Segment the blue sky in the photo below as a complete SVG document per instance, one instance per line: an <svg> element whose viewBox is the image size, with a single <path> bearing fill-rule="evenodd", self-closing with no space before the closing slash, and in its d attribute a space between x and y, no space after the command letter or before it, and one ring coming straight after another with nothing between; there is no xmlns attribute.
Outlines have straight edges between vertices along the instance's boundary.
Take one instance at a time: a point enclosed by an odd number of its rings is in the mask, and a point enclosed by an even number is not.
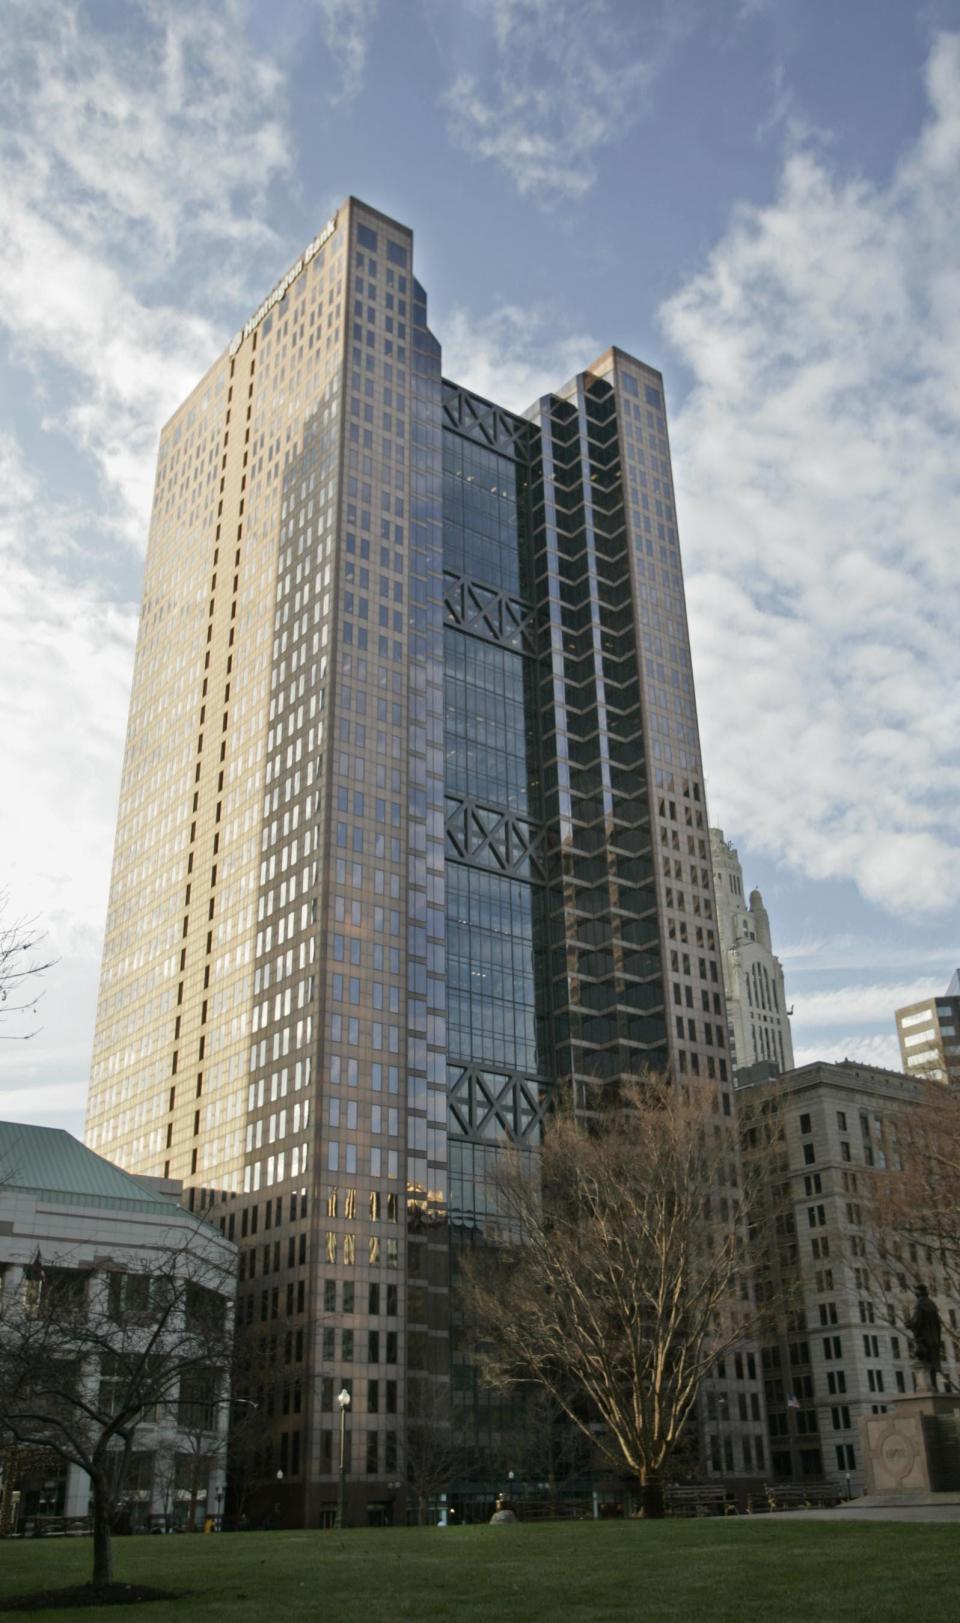
<svg viewBox="0 0 960 1623"><path fill-rule="evenodd" d="M960 458L960 0L379 0L155 0L8 0L0 78L0 675L6 696L0 818L8 915L38 915L60 960L49 976L40 1035L0 1043L0 1114L79 1128L86 1083L142 561L159 425L347 192L413 225L418 265L448 374L519 409L615 342L663 369L666 378L711 817L739 846L748 883L763 888L787 976L798 1059L851 1055L896 1064L892 1009L944 986L960 959L960 640L957 636Z"/></svg>

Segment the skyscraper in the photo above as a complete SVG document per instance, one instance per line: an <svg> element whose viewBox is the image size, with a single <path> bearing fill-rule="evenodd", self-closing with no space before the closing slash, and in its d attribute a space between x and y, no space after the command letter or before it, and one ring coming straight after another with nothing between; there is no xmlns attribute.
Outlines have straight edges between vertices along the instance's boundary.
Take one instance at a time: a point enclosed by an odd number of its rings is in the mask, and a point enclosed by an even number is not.
<svg viewBox="0 0 960 1623"><path fill-rule="evenodd" d="M350 1493L389 1515L407 1425L447 1409L452 1362L455 1403L478 1430L496 1425L457 1346L449 1347L448 1275L458 1242L483 1227L495 1158L505 1142L535 1146L554 1090L570 1086L578 1097L648 1063L713 1080L728 1115L731 1091L702 774L661 375L615 348L520 417L443 380L408 229L350 198L297 261L162 432L120 807L87 1130L90 1145L128 1168L179 1177L204 1195L232 1195L224 1219L242 1246L240 1312L269 1339L275 1370L276 1453L290 1518L322 1519L334 1499L337 1391L350 1392Z"/></svg>
<svg viewBox="0 0 960 1623"><path fill-rule="evenodd" d="M744 901L742 868L736 848L723 837L722 829L710 829L710 842L727 1011L730 1058L735 1072L757 1064L773 1066L776 1074L793 1068L792 1038L781 961L773 954L769 918L760 892L756 887Z"/></svg>
<svg viewBox="0 0 960 1623"><path fill-rule="evenodd" d="M944 995L925 999L897 1010L895 1016L903 1066L908 1075L922 1076L932 1081L960 1083L960 968L954 973Z"/></svg>

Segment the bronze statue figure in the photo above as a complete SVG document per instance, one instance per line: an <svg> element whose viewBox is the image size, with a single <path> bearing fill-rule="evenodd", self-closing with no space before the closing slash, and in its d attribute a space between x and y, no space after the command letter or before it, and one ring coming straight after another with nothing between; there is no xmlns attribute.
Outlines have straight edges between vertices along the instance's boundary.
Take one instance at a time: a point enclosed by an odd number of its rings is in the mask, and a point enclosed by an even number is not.
<svg viewBox="0 0 960 1623"><path fill-rule="evenodd" d="M925 1285L919 1283L916 1288L916 1299L913 1313L906 1321L906 1327L912 1337L913 1343L912 1351L915 1362L928 1372L933 1392L937 1391L937 1377L941 1369L941 1320L939 1312Z"/></svg>

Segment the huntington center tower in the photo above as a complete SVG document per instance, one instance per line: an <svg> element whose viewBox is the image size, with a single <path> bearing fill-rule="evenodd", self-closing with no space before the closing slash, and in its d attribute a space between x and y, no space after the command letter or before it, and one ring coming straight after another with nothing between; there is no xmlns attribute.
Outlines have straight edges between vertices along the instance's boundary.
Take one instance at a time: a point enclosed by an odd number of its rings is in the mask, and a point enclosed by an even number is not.
<svg viewBox="0 0 960 1623"><path fill-rule="evenodd" d="M732 1096L705 799L661 375L615 348L519 416L445 379L408 228L351 198L342 205L172 417L161 436L113 865L86 1136L90 1147L130 1171L183 1179L198 1210L212 1204L241 1248L238 1317L264 1345L257 1401L271 1424L257 1463L286 1522L313 1525L329 1517L337 1493L339 1392L348 1390L348 1492L352 1520L393 1516L411 1438L441 1415L481 1443L494 1441L506 1422L451 1328L450 1289L459 1250L486 1229L496 1160L504 1144L536 1147L555 1091L570 1088L582 1104L622 1074L664 1064L713 1086L726 1113Z"/></svg>

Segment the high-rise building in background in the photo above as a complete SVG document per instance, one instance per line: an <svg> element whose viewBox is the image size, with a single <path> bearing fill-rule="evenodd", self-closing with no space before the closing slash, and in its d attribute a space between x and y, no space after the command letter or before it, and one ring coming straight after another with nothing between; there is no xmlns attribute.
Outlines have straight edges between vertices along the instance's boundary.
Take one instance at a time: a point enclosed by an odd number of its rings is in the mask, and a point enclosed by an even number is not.
<svg viewBox="0 0 960 1623"><path fill-rule="evenodd" d="M941 1082L960 1083L960 968L953 975L944 995L932 997L897 1010L895 1017L904 1070L909 1074Z"/></svg>
<svg viewBox="0 0 960 1623"><path fill-rule="evenodd" d="M481 1442L501 1435L506 1420L450 1331L449 1288L459 1249L485 1227L497 1155L507 1143L535 1147L554 1091L568 1087L582 1103L620 1075L664 1064L716 1087L720 1114L732 1116L732 1092L703 783L662 382L659 373L615 348L519 417L444 380L408 228L349 198L162 431L120 805L87 1127L89 1145L129 1169L182 1178L201 1203L221 1197L226 1228L241 1244L239 1315L266 1338L274 1448L261 1462L287 1520L322 1521L335 1501L339 1391L348 1390L351 1515L391 1516L403 1467L404 1433L445 1412ZM763 1468L759 1381L745 1369L730 1378L728 1412L745 1414L727 1470Z"/></svg>
<svg viewBox="0 0 960 1623"><path fill-rule="evenodd" d="M768 914L758 888L751 891L748 903L744 898L742 869L736 847L724 839L722 829L710 829L710 842L718 928L727 1012L730 1059L735 1072L757 1064L773 1065L778 1072L792 1069L794 1060L788 1007L786 1003L782 965L773 952Z"/></svg>

